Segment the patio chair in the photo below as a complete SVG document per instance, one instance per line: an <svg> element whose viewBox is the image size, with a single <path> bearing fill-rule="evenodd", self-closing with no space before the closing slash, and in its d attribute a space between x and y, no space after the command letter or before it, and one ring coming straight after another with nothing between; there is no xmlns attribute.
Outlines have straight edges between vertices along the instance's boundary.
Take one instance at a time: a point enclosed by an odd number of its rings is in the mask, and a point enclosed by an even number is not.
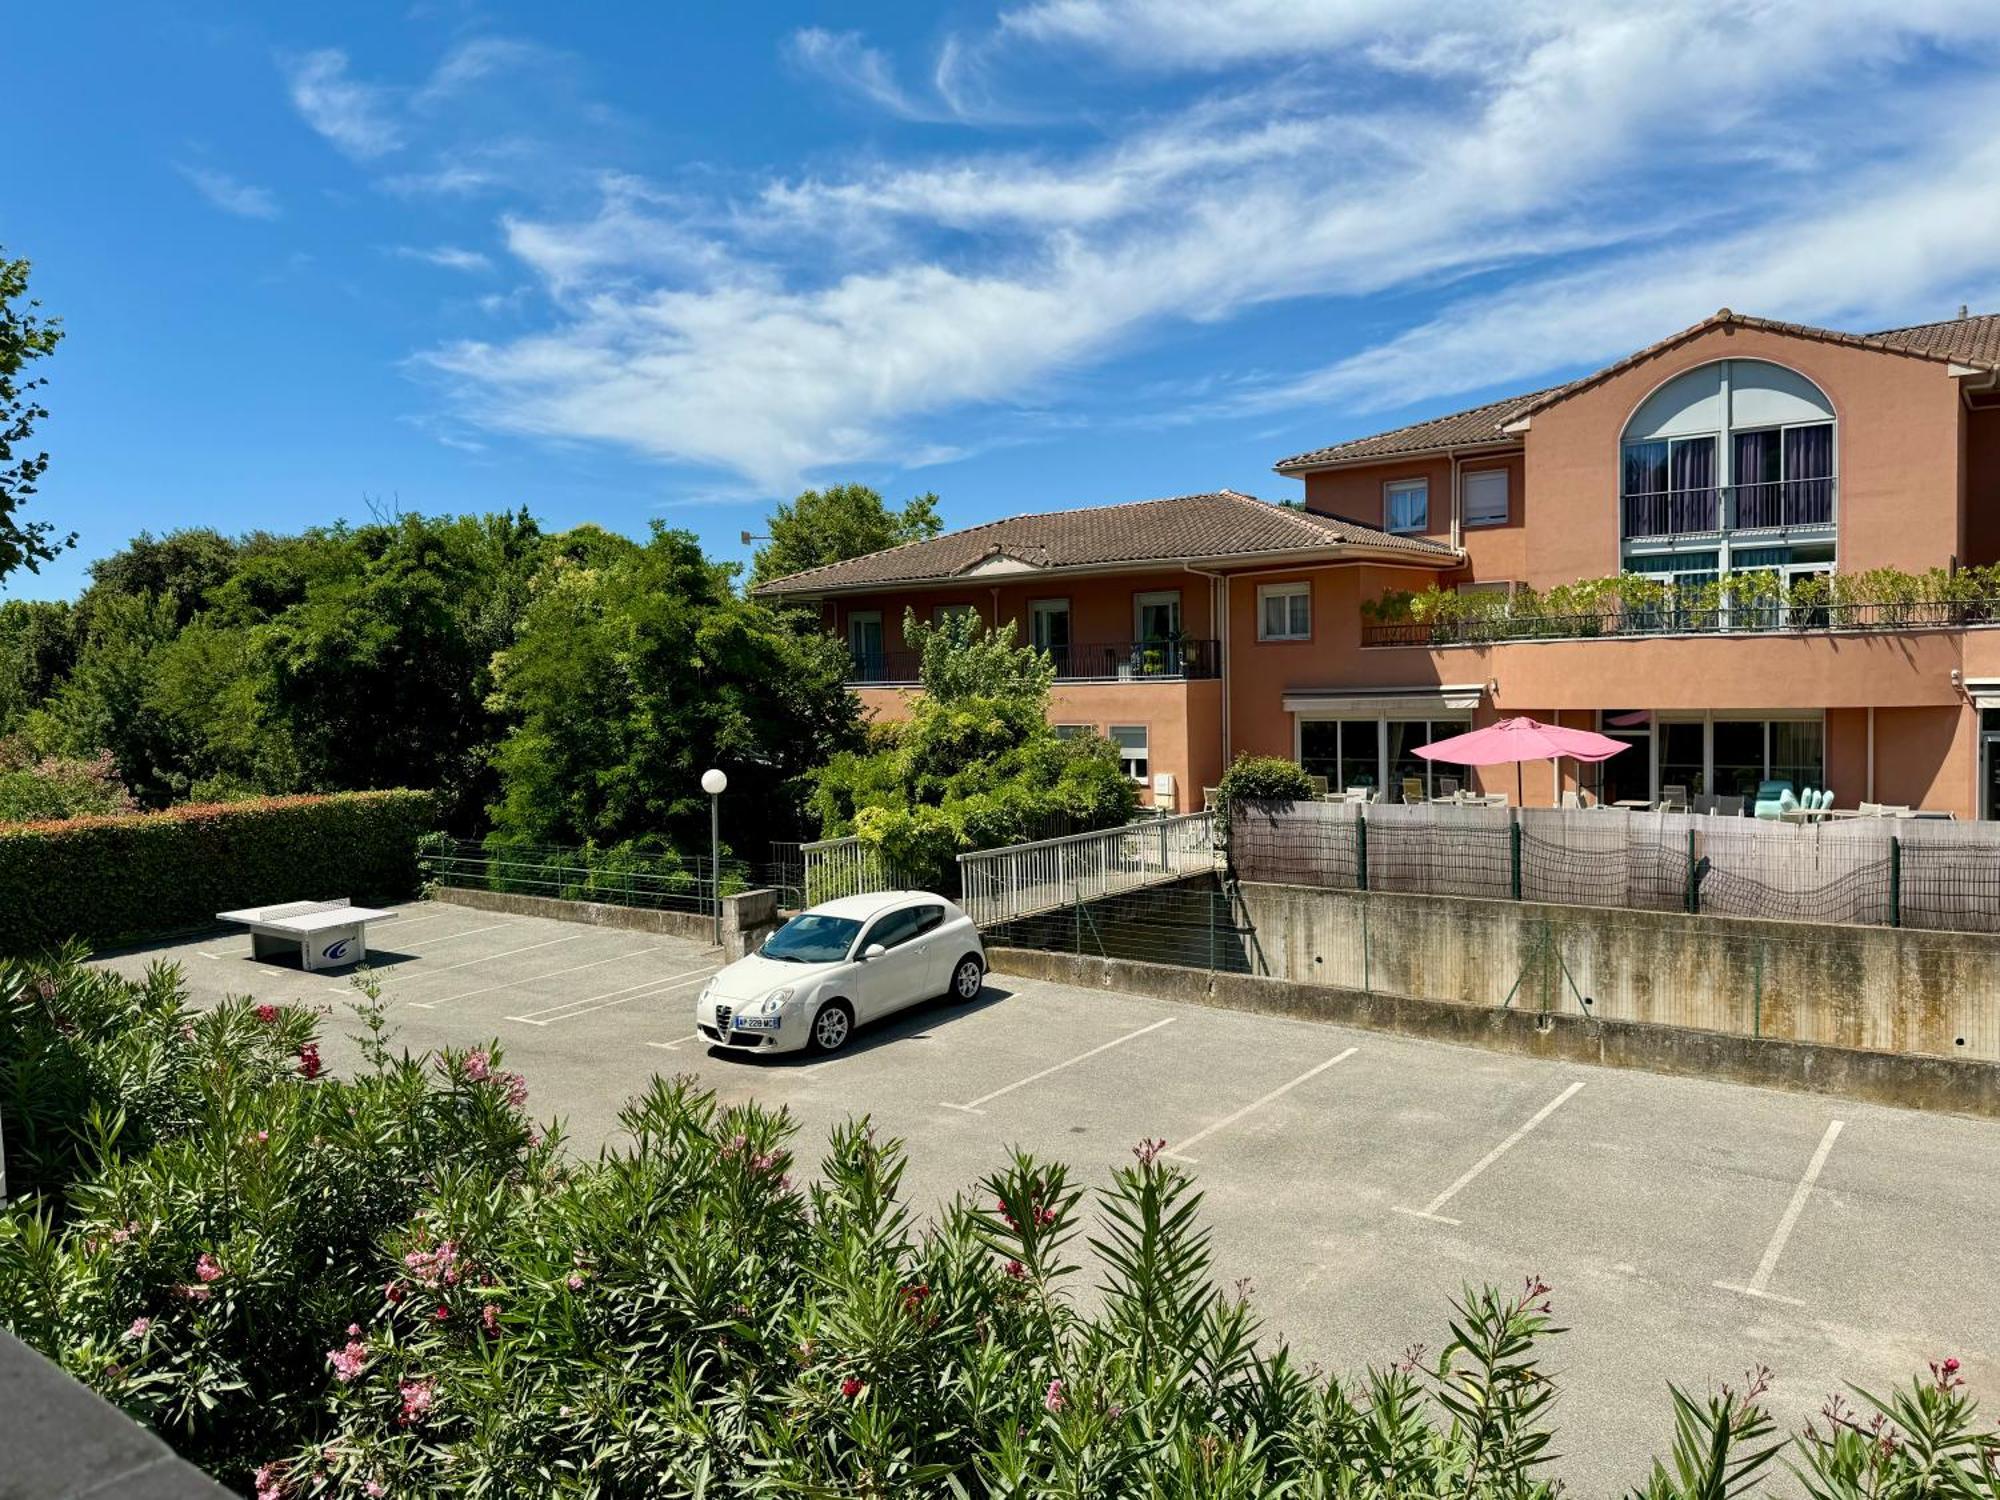
<svg viewBox="0 0 2000 1500"><path fill-rule="evenodd" d="M1583 794L1576 791L1567 791L1562 793L1559 806L1565 810L1581 810L1584 805L1581 799Z"/></svg>
<svg viewBox="0 0 2000 1500"><path fill-rule="evenodd" d="M1861 801L1858 805L1858 815L1865 817L1881 817L1884 811L1882 803L1869 801Z"/></svg>
<svg viewBox="0 0 2000 1500"><path fill-rule="evenodd" d="M1664 812L1687 812L1689 805L1689 788L1682 783L1663 786L1659 809Z"/></svg>
<svg viewBox="0 0 2000 1500"><path fill-rule="evenodd" d="M1745 798L1740 795L1718 795L1714 800L1715 804L1714 811L1719 816L1742 817L1745 805Z"/></svg>
<svg viewBox="0 0 2000 1500"><path fill-rule="evenodd" d="M1714 794L1698 794L1693 798L1692 811L1696 814L1712 814L1716 811L1718 799Z"/></svg>
<svg viewBox="0 0 2000 1500"><path fill-rule="evenodd" d="M1315 798L1322 798L1327 795L1330 785L1329 778L1323 775L1309 775L1308 780Z"/></svg>
<svg viewBox="0 0 2000 1500"><path fill-rule="evenodd" d="M1414 777L1404 777L1401 784L1402 796L1404 803L1412 805L1420 804L1426 800L1422 780Z"/></svg>
<svg viewBox="0 0 2000 1500"><path fill-rule="evenodd" d="M1436 779L1439 799L1456 799L1461 789L1460 779L1440 776Z"/></svg>
<svg viewBox="0 0 2000 1500"><path fill-rule="evenodd" d="M1346 795L1348 801L1352 803L1369 804L1375 801L1375 792L1373 788L1366 785L1348 786Z"/></svg>

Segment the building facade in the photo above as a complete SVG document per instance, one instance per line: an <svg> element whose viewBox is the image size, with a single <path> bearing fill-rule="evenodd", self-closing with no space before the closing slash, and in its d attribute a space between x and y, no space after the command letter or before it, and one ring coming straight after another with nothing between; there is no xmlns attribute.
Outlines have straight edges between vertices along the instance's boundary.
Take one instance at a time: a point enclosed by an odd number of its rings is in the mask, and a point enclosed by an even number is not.
<svg viewBox="0 0 2000 1500"><path fill-rule="evenodd" d="M970 608L1049 651L1059 670L1051 717L1110 735L1151 799L1188 809L1237 753L1286 755L1335 785L1437 786L1416 745L1517 713L1603 731L1633 746L1599 767L1530 768L1524 800L1546 805L1579 788L1612 801L1684 786L1694 795L1742 795L1769 778L1833 789L1840 807L1871 800L1982 818L2000 816L2000 602L1937 580L2000 563L2000 315L1857 336L1721 313L1581 380L1284 459L1276 471L1304 483L1303 510L1227 493L1014 518L777 581L768 595L811 602L851 647L857 692L878 715L902 713L916 672L900 638L903 616ZM1526 602L1555 588L1628 575L1693 587L1750 574L1767 580L1760 604L1693 615L1607 606L1556 618ZM1433 589L1482 596L1478 627L1398 614L1397 601ZM1514 791L1512 770L1490 787Z"/></svg>

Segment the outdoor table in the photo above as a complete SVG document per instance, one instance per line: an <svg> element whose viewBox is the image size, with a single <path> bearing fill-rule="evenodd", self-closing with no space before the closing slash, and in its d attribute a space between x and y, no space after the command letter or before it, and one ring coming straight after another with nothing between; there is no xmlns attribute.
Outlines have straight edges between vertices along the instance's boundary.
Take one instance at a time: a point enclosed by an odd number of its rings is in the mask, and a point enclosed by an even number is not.
<svg viewBox="0 0 2000 1500"><path fill-rule="evenodd" d="M1611 805L1621 809L1645 811L1653 809L1654 804L1651 799L1619 799Z"/></svg>
<svg viewBox="0 0 2000 1500"><path fill-rule="evenodd" d="M248 927L252 935L252 957L261 960L296 949L303 969L312 971L355 964L366 960L365 925L371 921L394 919L396 912L355 906L346 898L326 901L305 901L216 913L218 920Z"/></svg>

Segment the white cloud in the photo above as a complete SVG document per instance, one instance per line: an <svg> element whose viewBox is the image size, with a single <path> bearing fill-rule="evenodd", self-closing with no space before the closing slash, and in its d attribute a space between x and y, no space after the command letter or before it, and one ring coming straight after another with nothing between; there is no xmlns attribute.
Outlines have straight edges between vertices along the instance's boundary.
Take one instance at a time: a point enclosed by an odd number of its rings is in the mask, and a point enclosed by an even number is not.
<svg viewBox="0 0 2000 1500"><path fill-rule="evenodd" d="M492 263L488 256L480 252L450 245L441 245L432 247L398 246L393 252L400 258L414 260L441 268L465 272L486 272L492 270Z"/></svg>
<svg viewBox="0 0 2000 1500"><path fill-rule="evenodd" d="M2000 159L1967 148L1954 120L1984 118L1993 98L1902 70L1912 55L1963 51L2000 34L2000 8L1937 0L1723 6L1720 0L1660 0L1643 10L1532 0L1511 9L1457 2L1443 8L1244 0L1040 0L1012 13L999 35L1007 45L1093 47L1159 67L1239 67L1208 94L1162 109L1153 90L1124 119L1100 108L1094 143L1060 132L1032 151L975 149L913 161L827 165L738 196L669 191L630 175L603 175L592 212L507 214L505 244L547 292L548 322L518 339L461 342L426 355L470 420L504 430L614 443L657 458L733 471L775 492L829 466L944 452L926 418L1026 400L1177 323L1221 321L1263 302L1419 293L1478 278L1450 317L1402 334L1341 327L1349 302L1322 300L1293 343L1310 376L1260 385L1237 405L1390 405L1521 378L1645 343L1720 306L1814 317L1906 306L2000 266L1986 205L2000 203ZM794 37L794 57L900 115L932 107L902 88L887 57L852 35L810 30ZM949 47L937 66L939 87L965 70Z"/></svg>
<svg viewBox="0 0 2000 1500"><path fill-rule="evenodd" d="M202 197L218 209L242 217L272 220L282 212L277 196L269 189L243 182L222 170L182 164L175 169L192 184Z"/></svg>
<svg viewBox="0 0 2000 1500"><path fill-rule="evenodd" d="M400 148L403 136L387 90L355 80L348 75L348 58L342 50L331 48L317 50L291 60L286 70L291 100L308 125L353 158L371 160Z"/></svg>
<svg viewBox="0 0 2000 1500"><path fill-rule="evenodd" d="M950 117L949 109L931 105L907 92L897 81L892 64L883 52L866 44L859 32L834 32L815 27L798 30L787 40L786 53L796 66L824 77L898 116L918 121L934 121Z"/></svg>

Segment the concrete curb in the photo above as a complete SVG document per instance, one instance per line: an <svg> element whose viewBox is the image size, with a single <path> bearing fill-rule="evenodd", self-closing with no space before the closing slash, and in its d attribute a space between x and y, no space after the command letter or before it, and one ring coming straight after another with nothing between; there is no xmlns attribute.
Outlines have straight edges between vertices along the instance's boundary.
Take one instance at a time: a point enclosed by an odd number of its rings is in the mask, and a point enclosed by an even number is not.
<svg viewBox="0 0 2000 1500"><path fill-rule="evenodd" d="M1561 1061L1699 1077L1848 1098L1897 1107L2000 1118L2000 1064L1867 1051L1826 1045L1738 1036L1671 1025L1599 1020L1580 1015L1501 1009L1126 960L1083 957L1039 950L993 947L987 952L993 971L1089 988L1117 989L1172 1001L1324 1022Z"/></svg>
<svg viewBox="0 0 2000 1500"><path fill-rule="evenodd" d="M709 915L659 910L459 887L439 887L432 898L440 902L504 914L527 916L678 937L713 947L714 919Z"/></svg>

